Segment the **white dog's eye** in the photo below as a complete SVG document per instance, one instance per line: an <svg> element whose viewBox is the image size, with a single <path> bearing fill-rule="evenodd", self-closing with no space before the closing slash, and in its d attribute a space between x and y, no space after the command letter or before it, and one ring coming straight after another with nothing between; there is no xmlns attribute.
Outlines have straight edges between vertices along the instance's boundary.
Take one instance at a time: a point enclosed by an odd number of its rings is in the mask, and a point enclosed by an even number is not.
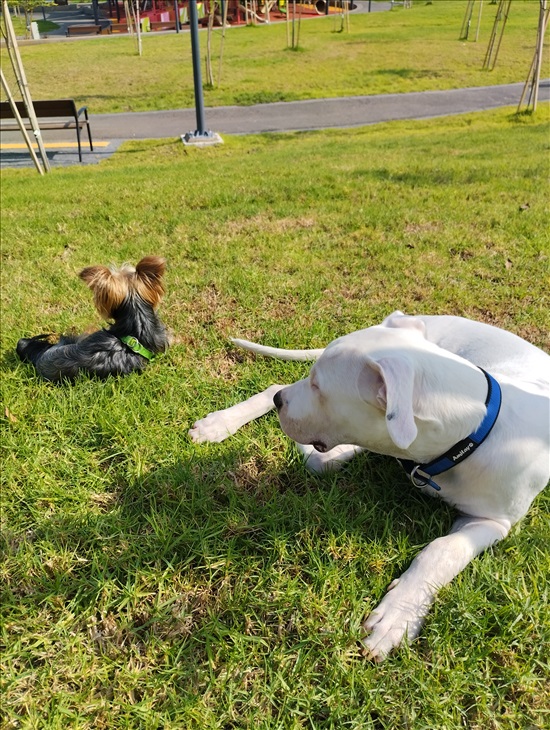
<svg viewBox="0 0 550 730"><path fill-rule="evenodd" d="M319 391L319 387L317 383L314 381L310 381L311 387L314 391Z"/></svg>

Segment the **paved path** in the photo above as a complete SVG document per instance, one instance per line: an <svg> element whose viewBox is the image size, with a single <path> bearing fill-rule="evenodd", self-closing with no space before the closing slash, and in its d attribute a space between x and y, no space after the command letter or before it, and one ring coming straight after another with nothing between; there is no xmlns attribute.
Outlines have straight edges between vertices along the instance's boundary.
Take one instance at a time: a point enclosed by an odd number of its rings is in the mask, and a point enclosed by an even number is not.
<svg viewBox="0 0 550 730"><path fill-rule="evenodd" d="M207 129L222 134L243 134L355 127L393 120L422 119L480 111L518 104L524 84L517 84L449 90L352 97L266 104L245 107L241 106L214 107L204 110ZM178 138L182 135L197 130L195 109L90 115L93 141L97 143L93 153L86 150L86 144L83 140L84 157L83 164L93 164L109 157L124 140ZM79 164L73 136L69 139L66 132L44 131L43 136L46 143L50 140L53 146L46 151L53 165ZM28 166L32 164L19 133L3 133L0 161L3 166ZM543 80L540 86L538 99L542 102L550 100L550 80ZM18 150L11 147L10 142L20 143ZM65 141L64 147L59 146L60 141Z"/></svg>
<svg viewBox="0 0 550 730"><path fill-rule="evenodd" d="M221 134L243 134L288 131L299 131L360 126L393 120L421 119L479 111L518 104L524 84L518 83L507 85L412 93L349 97L243 106L214 107L205 109L205 122L208 129ZM113 139L139 139L176 137L196 129L196 116L194 108L181 110L90 115L94 139L98 140ZM550 79L541 83L539 101L550 100Z"/></svg>
<svg viewBox="0 0 550 730"><path fill-rule="evenodd" d="M338 98L242 106L213 107L205 110L206 129L222 134L242 134L354 127L394 120L420 119L459 114L517 105L523 89L523 83L450 90ZM93 153L87 150L84 142L84 164L94 164L111 155L124 140L175 138L197 129L195 108L167 111L108 114L94 114L90 116L93 140L97 143ZM79 164L74 137L64 132L44 131L43 136L52 165ZM28 166L32 163L19 133L2 133L1 166ZM89 22L89 17L80 9L58 7L51 11L52 19L61 25L56 36L42 42L79 41L78 37L66 40L65 27L79 18L80 22ZM543 80L539 93L539 101L550 101L550 80ZM373 11L386 11L390 9L390 0L384 0L371 5ZM368 0L357 0L357 12L368 12Z"/></svg>

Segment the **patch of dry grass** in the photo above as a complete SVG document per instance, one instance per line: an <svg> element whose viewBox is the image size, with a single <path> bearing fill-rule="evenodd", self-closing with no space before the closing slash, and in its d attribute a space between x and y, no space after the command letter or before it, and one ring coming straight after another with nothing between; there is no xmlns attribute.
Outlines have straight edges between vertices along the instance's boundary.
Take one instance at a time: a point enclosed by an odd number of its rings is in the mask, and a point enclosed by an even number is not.
<svg viewBox="0 0 550 730"><path fill-rule="evenodd" d="M319 346L339 335L379 321L391 311L462 314L498 324L545 346L550 329L547 278L548 105L535 117L516 118L508 111L322 133L316 133L227 138L223 147L184 152L181 143L129 142L102 166L58 169L42 179L32 170L2 170L2 472L0 674L3 727L235 730L393 730L397 728L544 727L550 702L548 654L549 496L539 496L519 530L475 561L441 595L418 641L379 666L366 663L357 648L361 620L423 545L450 529L452 510L414 492L394 461L366 454L334 476L309 476L273 416L260 419L221 445L193 445L186 432L196 418L247 397L273 382L292 382L307 373L307 365L266 360L233 350L227 339L234 335L292 347ZM45 331L80 330L99 319L76 272L88 264L135 261L151 252L168 258L167 295L160 312L177 339L170 351L140 376L55 387L40 381L13 353L18 337Z"/></svg>

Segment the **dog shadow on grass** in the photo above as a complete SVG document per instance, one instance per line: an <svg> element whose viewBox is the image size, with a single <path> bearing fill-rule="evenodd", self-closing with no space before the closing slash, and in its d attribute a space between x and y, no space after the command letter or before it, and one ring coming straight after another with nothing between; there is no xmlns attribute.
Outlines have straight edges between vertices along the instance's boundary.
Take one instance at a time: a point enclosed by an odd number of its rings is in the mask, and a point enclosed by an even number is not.
<svg viewBox="0 0 550 730"><path fill-rule="evenodd" d="M365 453L337 473L320 476L309 475L290 444L284 458L239 451L236 447L191 447L188 458L128 481L110 463L108 489L90 495L89 509L69 514L59 511L37 526L31 540L50 547L53 553L35 582L30 578L21 588L27 602L43 601L54 592L60 606L68 603L96 652L123 653L131 646L153 640L180 646L190 665L200 664L209 641L224 642L229 632L240 638L257 630L275 644L302 640L305 624L321 620L310 615L313 598L339 589L340 578L354 587L355 614L368 608L362 602L366 590L377 604L390 581L402 572L419 547L449 530L452 514L446 506L420 495L410 486L394 459ZM70 570L56 554L75 557ZM343 616L353 610L339 599Z"/></svg>

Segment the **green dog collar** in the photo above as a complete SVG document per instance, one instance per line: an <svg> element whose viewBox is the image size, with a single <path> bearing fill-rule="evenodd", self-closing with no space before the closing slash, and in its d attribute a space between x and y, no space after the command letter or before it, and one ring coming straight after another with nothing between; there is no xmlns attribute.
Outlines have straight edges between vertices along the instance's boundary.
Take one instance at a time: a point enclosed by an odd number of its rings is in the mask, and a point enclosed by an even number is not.
<svg viewBox="0 0 550 730"><path fill-rule="evenodd" d="M136 353L144 357L149 360L153 360L155 356L152 352L145 348L135 337L131 336L125 336L120 338L123 343L125 344Z"/></svg>

